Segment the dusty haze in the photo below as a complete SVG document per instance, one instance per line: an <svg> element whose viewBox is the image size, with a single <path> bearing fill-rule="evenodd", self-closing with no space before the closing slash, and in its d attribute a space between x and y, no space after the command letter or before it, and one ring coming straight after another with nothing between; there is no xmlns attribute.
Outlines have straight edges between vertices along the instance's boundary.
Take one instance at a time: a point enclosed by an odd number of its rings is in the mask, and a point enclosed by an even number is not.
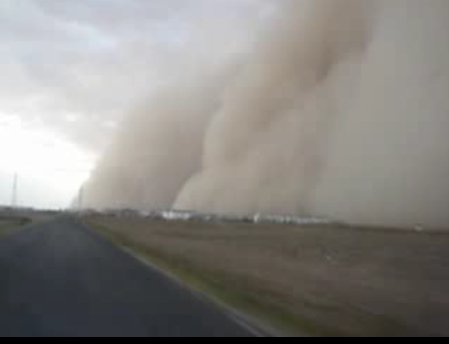
<svg viewBox="0 0 449 344"><path fill-rule="evenodd" d="M238 54L209 63L195 65L182 75L178 75L131 113L85 187L85 206L97 208L178 209L231 214L251 214L258 213L324 216L350 222L377 225L449 228L449 2L445 0L283 0L271 9L269 28L262 26L258 38L247 42Z"/></svg>

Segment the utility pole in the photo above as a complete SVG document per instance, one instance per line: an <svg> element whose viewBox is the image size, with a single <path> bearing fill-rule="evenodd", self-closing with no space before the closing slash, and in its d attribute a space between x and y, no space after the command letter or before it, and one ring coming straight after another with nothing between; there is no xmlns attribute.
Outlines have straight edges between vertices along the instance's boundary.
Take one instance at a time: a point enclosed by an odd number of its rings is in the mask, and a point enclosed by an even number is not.
<svg viewBox="0 0 449 344"><path fill-rule="evenodd" d="M80 191L79 189L78 202L78 210L81 211L83 206L84 186L81 186Z"/></svg>
<svg viewBox="0 0 449 344"><path fill-rule="evenodd" d="M18 181L18 174L16 173L14 174L12 190L11 206L12 208L16 208L17 206L17 199Z"/></svg>

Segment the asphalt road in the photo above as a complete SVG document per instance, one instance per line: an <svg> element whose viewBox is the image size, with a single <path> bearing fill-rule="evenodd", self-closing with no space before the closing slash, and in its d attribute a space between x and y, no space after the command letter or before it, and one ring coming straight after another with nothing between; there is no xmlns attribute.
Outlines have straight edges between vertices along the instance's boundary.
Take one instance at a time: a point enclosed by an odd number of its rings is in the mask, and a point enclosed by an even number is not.
<svg viewBox="0 0 449 344"><path fill-rule="evenodd" d="M252 332L232 319L228 314L172 281L159 272L118 249L73 219L61 218L48 223L34 226L0 240L0 336L232 336L253 336Z"/></svg>

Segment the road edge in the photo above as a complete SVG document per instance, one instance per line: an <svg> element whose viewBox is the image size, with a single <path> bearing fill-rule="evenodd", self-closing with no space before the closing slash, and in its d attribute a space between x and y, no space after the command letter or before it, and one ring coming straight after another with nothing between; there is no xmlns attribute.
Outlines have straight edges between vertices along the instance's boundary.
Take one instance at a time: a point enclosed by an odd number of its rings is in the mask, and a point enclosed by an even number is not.
<svg viewBox="0 0 449 344"><path fill-rule="evenodd" d="M160 274L188 292L197 299L202 302L212 305L220 311L229 319L237 325L250 332L254 337L261 338L280 338L289 337L288 335L282 334L267 324L263 324L252 316L249 315L228 305L216 297L212 295L199 290L173 273L160 266L151 260L148 256L129 246L116 242L105 234L93 229L78 217L77 222L86 230L94 233L111 243L118 249L139 262L146 267Z"/></svg>

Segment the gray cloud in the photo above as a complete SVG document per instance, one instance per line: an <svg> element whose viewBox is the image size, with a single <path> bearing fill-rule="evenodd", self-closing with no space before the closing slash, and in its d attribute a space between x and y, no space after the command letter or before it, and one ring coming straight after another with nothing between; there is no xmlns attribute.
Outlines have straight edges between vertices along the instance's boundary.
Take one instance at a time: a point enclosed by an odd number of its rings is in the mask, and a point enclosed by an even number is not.
<svg viewBox="0 0 449 344"><path fill-rule="evenodd" d="M225 42L232 44L238 37L239 27L248 27L246 20L254 20L254 9L259 7L256 1L155 0L151 1L126 0L91 0L87 1L45 0L30 1L18 0L0 1L0 103L0 111L15 114L27 121L39 119L44 125L53 127L77 143L93 151L101 150L106 144L113 128L110 122L119 121L124 114L137 104L145 101L149 94L175 75L181 73L195 73L189 61L218 61L223 59L221 46ZM179 54L185 54L185 63L179 63ZM200 48L195 51L189 48L192 44ZM219 40L210 40L211 35Z"/></svg>

